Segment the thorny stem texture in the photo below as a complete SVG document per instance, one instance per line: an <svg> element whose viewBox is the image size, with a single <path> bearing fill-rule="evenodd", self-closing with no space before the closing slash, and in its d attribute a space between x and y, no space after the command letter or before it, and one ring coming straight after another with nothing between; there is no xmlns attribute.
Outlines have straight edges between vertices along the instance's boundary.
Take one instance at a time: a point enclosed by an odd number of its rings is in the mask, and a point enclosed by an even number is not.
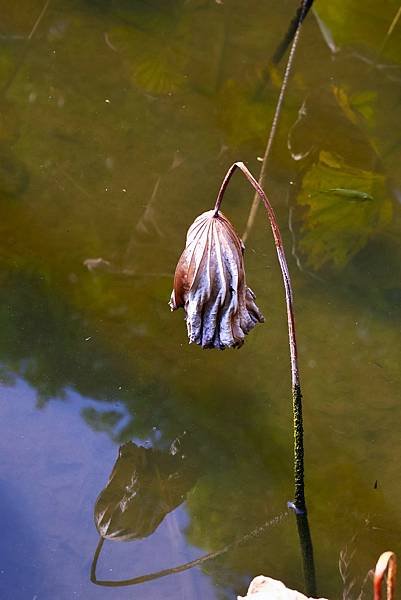
<svg viewBox="0 0 401 600"><path fill-rule="evenodd" d="M236 162L229 168L220 188L214 208L214 216L218 215L225 191L232 176L236 169L240 169L260 197L266 209L274 239L279 263L284 283L286 305L291 367L293 413L294 435L294 472L295 494L294 503L297 510L306 514L306 508L304 490L304 457L303 434L302 399L298 364L298 360L292 287L281 234L274 211L265 193L260 185L250 172L243 162Z"/></svg>

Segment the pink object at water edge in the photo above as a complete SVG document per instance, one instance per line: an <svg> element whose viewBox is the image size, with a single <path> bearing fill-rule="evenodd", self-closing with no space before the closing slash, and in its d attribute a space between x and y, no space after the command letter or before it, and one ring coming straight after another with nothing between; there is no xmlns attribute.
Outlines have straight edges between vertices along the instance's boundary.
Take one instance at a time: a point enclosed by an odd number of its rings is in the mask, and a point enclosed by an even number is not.
<svg viewBox="0 0 401 600"><path fill-rule="evenodd" d="M238 596L238 600L243 600L247 599L256 600L314 600L295 590L289 589L281 581L260 575L252 580L248 589L248 594L244 597ZM382 600L382 591L384 579L386 574L386 600L394 600L395 596L396 564L396 556L392 551L388 551L381 554L377 562L375 569L373 583L373 600ZM328 600L323 598L317 600Z"/></svg>
<svg viewBox="0 0 401 600"><path fill-rule="evenodd" d="M255 600L314 600L297 591L288 588L280 581L262 575L253 579L248 589L248 594L244 597L238 596L238 600L250 599ZM324 597L317 600L327 600Z"/></svg>
<svg viewBox="0 0 401 600"><path fill-rule="evenodd" d="M395 596L395 590L396 572L397 568L396 563L396 555L391 551L387 551L382 553L377 562L375 569L373 586L374 590L374 600L381 600L382 596L382 585L384 580L384 576L387 575L386 582L386 590L387 594L386 596L387 600L393 600Z"/></svg>

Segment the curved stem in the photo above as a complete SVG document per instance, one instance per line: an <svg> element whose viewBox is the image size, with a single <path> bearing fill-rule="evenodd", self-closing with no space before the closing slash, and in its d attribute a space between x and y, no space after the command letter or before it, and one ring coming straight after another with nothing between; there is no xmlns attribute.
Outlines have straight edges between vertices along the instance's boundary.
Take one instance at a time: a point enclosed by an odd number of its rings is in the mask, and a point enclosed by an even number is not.
<svg viewBox="0 0 401 600"><path fill-rule="evenodd" d="M304 456L303 433L302 398L298 365L298 359L292 287L281 234L274 210L261 186L253 176L243 162L236 162L229 169L224 178L215 203L214 216L217 218L226 189L232 176L237 169L241 170L256 192L261 199L265 207L273 234L279 263L282 275L285 292L291 367L293 419L294 443L294 479L295 495L293 503L287 503L296 511L297 525L303 561L304 576L307 593L312 596L316 596L316 583L312 541L310 533L306 507L304 488Z"/></svg>
<svg viewBox="0 0 401 600"><path fill-rule="evenodd" d="M281 234L274 211L265 193L260 185L250 172L243 162L236 162L229 169L221 185L214 208L214 216L218 215L225 191L232 176L236 169L240 169L261 199L267 212L275 243L279 263L282 275L285 292L291 367L292 391L294 426L294 466L295 494L294 503L297 510L301 512L306 512L304 489L304 457L303 434L302 399L298 363L298 357L296 337L292 287Z"/></svg>
<svg viewBox="0 0 401 600"><path fill-rule="evenodd" d="M384 578L384 575L387 574L387 600L393 600L394 598L395 581L397 568L396 561L396 555L390 551L382 553L377 562L375 569L373 586L374 594L374 600L381 600L382 583Z"/></svg>

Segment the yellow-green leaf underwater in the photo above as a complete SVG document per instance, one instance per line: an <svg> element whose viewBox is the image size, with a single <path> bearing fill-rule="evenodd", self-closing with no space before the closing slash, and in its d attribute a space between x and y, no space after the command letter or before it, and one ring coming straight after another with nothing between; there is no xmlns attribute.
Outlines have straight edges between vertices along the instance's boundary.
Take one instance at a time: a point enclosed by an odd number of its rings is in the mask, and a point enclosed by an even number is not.
<svg viewBox="0 0 401 600"><path fill-rule="evenodd" d="M303 219L299 244L302 254L306 256L307 264L314 269L318 269L328 262L337 269L342 267L362 248L367 244L371 237L377 234L392 220L392 203L388 196L385 177L380 173L359 169L343 164L341 160L325 152L321 152L318 160L304 175L300 192L297 198L298 205L303 208Z"/></svg>

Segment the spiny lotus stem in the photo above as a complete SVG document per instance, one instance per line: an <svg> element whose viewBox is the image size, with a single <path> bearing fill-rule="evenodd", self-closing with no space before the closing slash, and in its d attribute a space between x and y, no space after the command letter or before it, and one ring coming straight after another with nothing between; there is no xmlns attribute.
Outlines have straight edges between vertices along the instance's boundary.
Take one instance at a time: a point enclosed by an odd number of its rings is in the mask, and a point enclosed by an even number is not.
<svg viewBox="0 0 401 600"><path fill-rule="evenodd" d="M170 304L172 311L182 306L185 311L189 339L205 348L215 348L238 347L243 344L244 336L259 322L264 321L263 317L255 303L255 294L246 286L243 256L244 247L238 235L229 221L220 211L225 191L232 176L236 169L240 169L260 197L265 207L272 231L284 284L287 315L292 381L292 395L294 422L294 463L295 491L294 506L299 514L306 512L304 489L304 461L302 399L298 366L292 287L279 226L273 209L264 191L243 162L236 162L229 168L220 188L214 209L204 213L195 220L188 231L185 249L179 260L176 270Z"/></svg>

